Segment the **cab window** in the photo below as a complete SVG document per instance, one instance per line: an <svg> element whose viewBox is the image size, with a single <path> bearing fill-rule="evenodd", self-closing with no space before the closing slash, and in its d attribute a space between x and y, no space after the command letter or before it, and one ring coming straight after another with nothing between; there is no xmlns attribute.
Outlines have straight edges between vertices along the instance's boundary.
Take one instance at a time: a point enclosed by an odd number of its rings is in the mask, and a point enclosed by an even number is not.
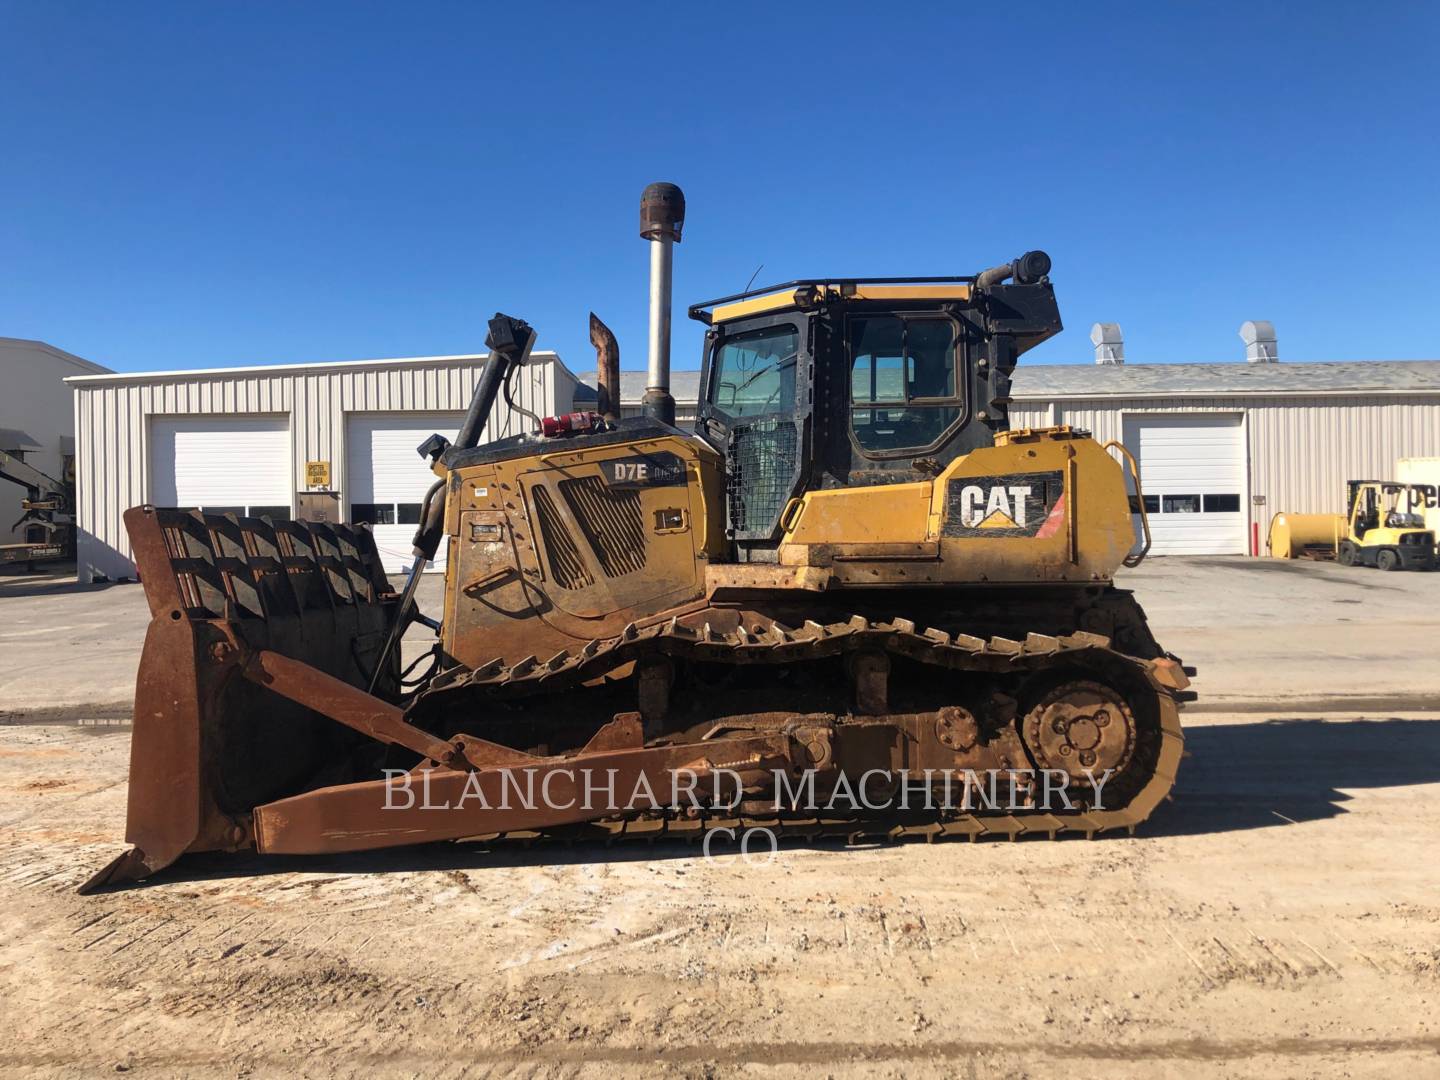
<svg viewBox="0 0 1440 1080"><path fill-rule="evenodd" d="M725 338L716 351L710 401L715 408L733 418L792 411L794 406L796 365L799 345L798 331L790 324L752 330Z"/></svg>
<svg viewBox="0 0 1440 1080"><path fill-rule="evenodd" d="M957 363L959 349L955 326L949 319L878 316L851 319L849 326L851 357L851 429L862 450L880 455L930 447L961 417L963 409Z"/></svg>

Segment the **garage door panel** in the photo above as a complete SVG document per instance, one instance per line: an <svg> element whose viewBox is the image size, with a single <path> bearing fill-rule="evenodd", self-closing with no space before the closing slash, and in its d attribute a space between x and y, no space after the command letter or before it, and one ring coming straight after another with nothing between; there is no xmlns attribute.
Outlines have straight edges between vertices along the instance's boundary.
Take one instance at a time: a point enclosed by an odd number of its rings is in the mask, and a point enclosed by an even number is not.
<svg viewBox="0 0 1440 1080"><path fill-rule="evenodd" d="M161 507L202 507L211 512L263 513L289 516L291 503L291 449L288 418L278 416L228 417L155 417L151 424L151 460L150 501Z"/></svg>
<svg viewBox="0 0 1440 1080"><path fill-rule="evenodd" d="M350 522L370 521L385 570L392 573L407 571L413 559L412 546L420 506L435 478L426 460L417 454L417 447L431 434L441 434L453 441L464 419L463 411L428 414L351 414L347 421L345 481ZM446 550L443 544L435 561L427 566L427 572L444 571Z"/></svg>
<svg viewBox="0 0 1440 1080"><path fill-rule="evenodd" d="M1246 460L1240 416L1230 414L1127 415L1124 419L1124 442L1137 458L1148 506L1154 554L1244 554L1246 550L1246 517L1242 510L1246 483Z"/></svg>

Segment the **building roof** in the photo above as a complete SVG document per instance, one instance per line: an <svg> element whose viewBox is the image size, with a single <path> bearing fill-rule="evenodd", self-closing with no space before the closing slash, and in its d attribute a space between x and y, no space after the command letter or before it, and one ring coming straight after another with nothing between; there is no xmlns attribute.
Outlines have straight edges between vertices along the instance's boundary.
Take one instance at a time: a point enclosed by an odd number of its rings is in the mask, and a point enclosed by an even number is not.
<svg viewBox="0 0 1440 1080"><path fill-rule="evenodd" d="M44 341L0 336L0 348L13 347L22 348L42 352L80 369L81 371L94 374L108 373L111 369L84 359L52 345Z"/></svg>
<svg viewBox="0 0 1440 1080"><path fill-rule="evenodd" d="M44 446L23 430L0 428L0 449L13 452L20 451L41 450Z"/></svg>
<svg viewBox="0 0 1440 1080"><path fill-rule="evenodd" d="M1087 397L1282 395L1303 395L1344 393L1440 393L1440 361L1401 361L1139 364L1111 365L1026 365L1022 359L1013 376L1013 397L1023 400Z"/></svg>
<svg viewBox="0 0 1440 1080"><path fill-rule="evenodd" d="M1398 361L1151 364L1099 365L1028 365L1022 360L1014 373L1012 395L1018 400L1048 400L1057 398L1262 395L1301 396L1336 394L1440 394L1440 361ZM671 392L678 402L698 400L699 371L672 371ZM645 391L646 373L642 371L621 371L621 401L627 405L639 404ZM595 371L579 374L580 383L595 387Z"/></svg>
<svg viewBox="0 0 1440 1080"><path fill-rule="evenodd" d="M696 370L671 371L671 393L677 402L698 402L700 373ZM620 400L623 405L639 405L645 393L648 373L644 371L621 371L620 376ZM575 400L577 404L586 401L593 403L596 399L597 371L588 371L577 376L583 389L577 390Z"/></svg>
<svg viewBox="0 0 1440 1080"><path fill-rule="evenodd" d="M163 370L140 372L110 372L106 374L72 376L65 379L68 384L105 384L201 377L245 377L257 374L268 375L314 371L333 371L346 368L359 369L394 367L472 364L485 359L488 354L451 355L259 365L212 368ZM568 373L568 368L554 351L534 350L529 357L532 363L554 363Z"/></svg>

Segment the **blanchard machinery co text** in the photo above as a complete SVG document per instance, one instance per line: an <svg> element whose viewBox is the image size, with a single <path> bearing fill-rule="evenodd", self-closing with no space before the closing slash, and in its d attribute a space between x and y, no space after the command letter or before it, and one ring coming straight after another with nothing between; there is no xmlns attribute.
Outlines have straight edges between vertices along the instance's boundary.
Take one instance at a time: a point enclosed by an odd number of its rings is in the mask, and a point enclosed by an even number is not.
<svg viewBox="0 0 1440 1080"><path fill-rule="evenodd" d="M438 797L431 791L431 770L386 769L384 809L405 811L474 809L512 811L548 810L620 813L664 808L697 811L732 810L745 800L746 779L731 769L671 770L669 788L659 793L643 771L622 785L617 769L527 767L499 770L498 792L494 780L496 773L471 772L458 795ZM774 812L937 811L1046 811L1075 809L1076 782L1065 770L1020 768L981 770L868 770L852 784L844 774L827 774L819 787L814 769L795 774L778 768L772 772ZM1087 808L1104 810L1104 790L1114 770L1084 770Z"/></svg>

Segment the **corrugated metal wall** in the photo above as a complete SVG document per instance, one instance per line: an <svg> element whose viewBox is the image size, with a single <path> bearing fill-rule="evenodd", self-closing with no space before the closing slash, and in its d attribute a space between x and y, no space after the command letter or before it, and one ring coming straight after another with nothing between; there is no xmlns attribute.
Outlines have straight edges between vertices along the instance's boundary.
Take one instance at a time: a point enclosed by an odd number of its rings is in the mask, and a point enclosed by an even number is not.
<svg viewBox="0 0 1440 1080"><path fill-rule="evenodd" d="M172 378L122 375L74 383L79 579L133 576L134 570L122 521L123 511L149 498L150 418L157 415L271 414L290 417L295 491L305 490L305 462L313 460L331 461L333 490L345 493L345 426L347 413L460 411L466 409L482 365L478 358L274 371L241 368L234 373L178 374ZM552 355L537 355L516 384L517 404L542 417L570 410L576 378ZM486 434L487 441L521 433L529 421L508 409L501 398Z"/></svg>
<svg viewBox="0 0 1440 1080"><path fill-rule="evenodd" d="M119 376L74 384L81 581L96 573L112 577L134 574L120 515L148 498L149 418L154 415L273 414L290 416L296 491L303 490L305 461L330 460L333 489L346 491L344 434L346 413L464 410L480 368L477 360L461 360L264 372L256 369L169 378ZM1249 494L1265 496L1265 506L1251 510L1263 533L1274 512L1339 512L1348 478L1390 478L1400 457L1440 456L1440 396L1339 395L1284 398L1236 397L1157 399L1020 400L1011 405L1011 427L1069 424L1090 430L1100 442L1121 438L1126 413L1225 412L1243 415L1248 449ZM556 360L533 365L518 387L520 404L541 416L570 410L576 379ZM517 434L526 422L500 405L489 438ZM676 409L682 424L693 422L693 404Z"/></svg>
<svg viewBox="0 0 1440 1080"><path fill-rule="evenodd" d="M676 400L676 426L688 430L693 427L698 414L698 403L691 401ZM620 415L623 419L644 416L643 406L638 404L630 405L621 404Z"/></svg>
<svg viewBox="0 0 1440 1080"><path fill-rule="evenodd" d="M1190 398L1182 402L1140 399L1063 400L1058 402L1016 401L1011 408L1012 427L1068 424L1089 430L1101 442L1121 439L1125 414L1219 412L1242 414L1247 440L1250 495L1266 497L1264 506L1252 508L1252 520L1261 523L1262 540L1273 513L1342 512L1346 480L1364 478L1391 479L1399 457L1440 455L1440 395L1391 396L1381 395L1338 395L1283 398L1234 397Z"/></svg>

